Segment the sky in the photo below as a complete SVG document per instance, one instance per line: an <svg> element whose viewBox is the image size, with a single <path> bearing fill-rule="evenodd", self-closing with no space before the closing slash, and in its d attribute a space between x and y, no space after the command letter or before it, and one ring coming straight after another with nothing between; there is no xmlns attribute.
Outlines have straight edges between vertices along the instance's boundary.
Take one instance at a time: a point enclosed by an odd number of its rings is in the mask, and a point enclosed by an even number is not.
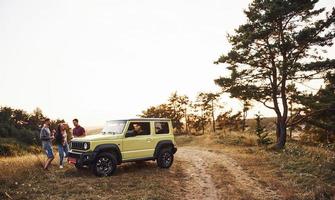
<svg viewBox="0 0 335 200"><path fill-rule="evenodd" d="M199 92L221 91L214 83L214 79L227 74L225 66L212 64L221 55L230 49L226 36L246 20L243 11L251 1L244 0L225 1L221 0L171 0L167 1L153 0L93 0L0 0L0 106L9 106L31 112L37 107L41 108L45 114L51 118L61 118L69 122L74 118L78 118L83 126L99 126L109 119L134 117L150 106L165 103L172 92L176 91L180 94L186 94L193 100ZM237 108L241 104L224 96L220 101L228 107ZM260 110L266 117L274 114L257 104L249 114L252 115ZM334 0L320 0L320 6L329 8L335 5ZM327 54L335 56L335 50L333 46ZM314 84L315 89L320 86Z"/></svg>

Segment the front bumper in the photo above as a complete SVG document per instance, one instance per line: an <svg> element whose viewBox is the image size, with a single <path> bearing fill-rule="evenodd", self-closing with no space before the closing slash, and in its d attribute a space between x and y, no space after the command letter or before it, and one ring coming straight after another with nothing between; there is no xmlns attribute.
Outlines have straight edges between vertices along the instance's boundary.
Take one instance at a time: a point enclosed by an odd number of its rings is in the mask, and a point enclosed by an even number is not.
<svg viewBox="0 0 335 200"><path fill-rule="evenodd" d="M95 152L82 152L70 151L68 155L68 162L75 165L80 166L89 165L95 160L96 154Z"/></svg>

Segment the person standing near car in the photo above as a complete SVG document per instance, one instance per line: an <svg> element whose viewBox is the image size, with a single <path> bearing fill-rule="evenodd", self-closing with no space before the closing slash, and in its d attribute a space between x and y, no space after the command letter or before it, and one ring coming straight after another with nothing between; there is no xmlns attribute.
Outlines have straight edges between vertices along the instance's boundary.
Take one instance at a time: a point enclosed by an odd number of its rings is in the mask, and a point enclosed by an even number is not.
<svg viewBox="0 0 335 200"><path fill-rule="evenodd" d="M75 127L73 130L73 137L82 137L86 136L86 133L84 128L79 125L79 123L78 119L73 119L73 123Z"/></svg>
<svg viewBox="0 0 335 200"><path fill-rule="evenodd" d="M63 168L63 164L64 156L67 157L68 155L69 147L67 141L67 134L65 126L65 124L61 123L60 123L57 128L56 135L55 140L56 138L56 142L58 149L59 154L60 166L58 166L62 169Z"/></svg>
<svg viewBox="0 0 335 200"><path fill-rule="evenodd" d="M40 132L40 138L42 142L42 147L45 152L47 156L47 160L43 167L46 171L54 158L52 147L52 141L54 138L53 134L52 136L49 128L50 124L50 118L49 120L48 118L44 120L44 123L42 128Z"/></svg>

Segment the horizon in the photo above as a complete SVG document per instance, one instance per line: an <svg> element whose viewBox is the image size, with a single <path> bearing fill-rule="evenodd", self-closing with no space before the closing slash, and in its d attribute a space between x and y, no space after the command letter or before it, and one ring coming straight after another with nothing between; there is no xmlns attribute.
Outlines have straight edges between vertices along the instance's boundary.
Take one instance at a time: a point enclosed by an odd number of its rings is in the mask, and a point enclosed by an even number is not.
<svg viewBox="0 0 335 200"><path fill-rule="evenodd" d="M0 32L0 70L0 88L1 94L0 105L24 110L30 113L37 107L41 108L44 114L53 119L63 119L71 125L72 119L78 118L83 127L101 127L108 119L135 117L148 107L165 103L172 92L177 91L179 95L187 95L193 101L199 92L219 92L221 87L214 85L214 79L227 75L224 65L216 65L212 63L230 49L226 36L246 20L243 11L251 1L240 0L227 2L217 0L209 1L172 1L166 2L149 0L141 2L133 1L49 1L39 0L32 2L2 0L0 4L0 26L3 27ZM267 118L276 114L256 103L247 117L251 118L259 111ZM223 95L220 101L225 103L226 109L232 108L235 112L242 107L237 100L229 99L227 95ZM309 91L320 88L322 81L312 81L298 86ZM333 0L320 1L317 5L328 9L335 5ZM335 45L328 49L327 55L335 55Z"/></svg>

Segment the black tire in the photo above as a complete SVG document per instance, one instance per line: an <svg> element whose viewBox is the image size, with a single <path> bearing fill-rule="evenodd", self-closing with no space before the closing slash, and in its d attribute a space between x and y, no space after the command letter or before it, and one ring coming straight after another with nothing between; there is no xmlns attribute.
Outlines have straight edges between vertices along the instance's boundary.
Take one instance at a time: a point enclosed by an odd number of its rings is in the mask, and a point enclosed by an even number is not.
<svg viewBox="0 0 335 200"><path fill-rule="evenodd" d="M103 176L108 176L112 175L115 171L117 166L117 160L115 155L111 153L105 152L103 152L98 155L95 161L92 166L93 171L95 175L100 177Z"/></svg>
<svg viewBox="0 0 335 200"><path fill-rule="evenodd" d="M174 156L171 150L172 149L162 149L159 153L157 157L157 163L158 167L163 168L167 168L171 167L172 163L173 165Z"/></svg>
<svg viewBox="0 0 335 200"><path fill-rule="evenodd" d="M81 170L84 169L83 165L81 165L77 163L76 162L75 166L77 170Z"/></svg>

